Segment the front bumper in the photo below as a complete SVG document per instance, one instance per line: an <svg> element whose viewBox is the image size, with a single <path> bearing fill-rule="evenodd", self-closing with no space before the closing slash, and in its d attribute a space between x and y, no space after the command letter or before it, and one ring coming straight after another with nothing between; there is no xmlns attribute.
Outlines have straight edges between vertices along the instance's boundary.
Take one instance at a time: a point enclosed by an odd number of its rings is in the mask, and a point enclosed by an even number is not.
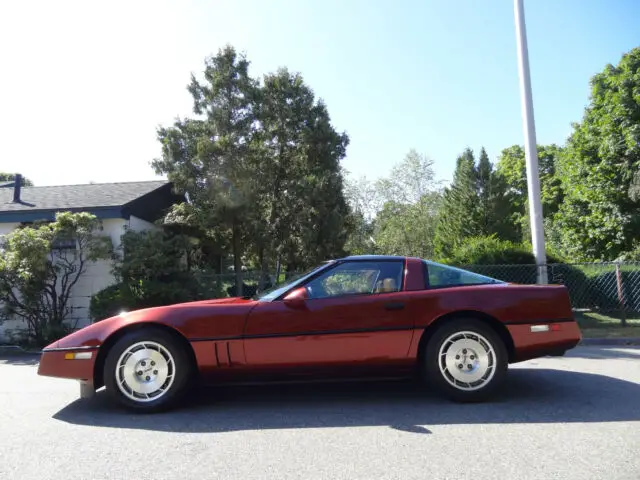
<svg viewBox="0 0 640 480"><path fill-rule="evenodd" d="M42 353L38 369L38 375L62 378L74 379L83 381L93 383L94 373L94 368L98 351L98 347L81 347L81 348L51 349L45 349Z"/></svg>

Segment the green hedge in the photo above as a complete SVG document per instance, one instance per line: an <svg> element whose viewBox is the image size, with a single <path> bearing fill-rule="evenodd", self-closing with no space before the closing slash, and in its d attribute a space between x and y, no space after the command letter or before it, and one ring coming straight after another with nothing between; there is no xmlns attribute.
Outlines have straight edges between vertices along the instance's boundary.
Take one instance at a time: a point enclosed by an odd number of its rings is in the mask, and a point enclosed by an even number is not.
<svg viewBox="0 0 640 480"><path fill-rule="evenodd" d="M449 258L443 259L443 263L455 265L535 265L535 258L532 252L531 247L523 244L498 239L494 236L487 237L473 237L466 240L459 246ZM562 263L561 259L552 254L547 253L547 263Z"/></svg>

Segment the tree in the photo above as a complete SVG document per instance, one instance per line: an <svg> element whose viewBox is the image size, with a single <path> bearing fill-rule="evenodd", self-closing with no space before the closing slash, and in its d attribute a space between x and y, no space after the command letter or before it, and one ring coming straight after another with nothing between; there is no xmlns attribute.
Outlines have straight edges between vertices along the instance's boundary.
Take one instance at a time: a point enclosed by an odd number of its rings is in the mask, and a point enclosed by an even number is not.
<svg viewBox="0 0 640 480"><path fill-rule="evenodd" d="M0 172L0 182L10 182L15 180L15 174L12 174L4 172ZM21 186L33 186L33 182L27 178L26 177L22 177Z"/></svg>
<svg viewBox="0 0 640 480"><path fill-rule="evenodd" d="M252 263L256 259L262 270L268 268L268 258L284 258L291 270L342 252L351 225L348 207L344 195L340 161L345 155L348 136L333 129L326 106L318 100L299 74L294 74L283 68L264 76L263 85L248 75L249 62L229 46L207 61L202 84L193 78L189 89L194 99L194 112L200 119L178 121L172 128L158 130L163 147L162 158L152 162L158 173L167 173L178 189L188 192L191 203L177 206L171 214L171 223L198 224L209 236L232 248L237 291L243 291L240 273L243 256Z"/></svg>
<svg viewBox="0 0 640 480"><path fill-rule="evenodd" d="M439 212L438 221L435 233L435 246L438 256L448 256L465 238L477 235L476 221L477 217L477 178L473 151L468 148L457 159L452 184L444 192L442 207Z"/></svg>
<svg viewBox="0 0 640 480"><path fill-rule="evenodd" d="M400 163L394 165L390 173L386 178L380 179L377 183L376 188L379 198L384 202L395 202L406 205L418 203L425 195L439 189L441 184L436 180L433 160L422 154L419 154L415 149L411 149Z"/></svg>
<svg viewBox="0 0 640 480"><path fill-rule="evenodd" d="M60 337L73 327L65 323L73 312L73 307L70 302L72 291L86 272L91 262L108 257L111 246L110 238L99 235L101 228L100 222L93 214L64 212L57 214L54 222L20 228L6 235L0 258L0 302L3 306L0 319L4 320L15 318L22 320L26 325L26 332L28 340L39 346Z"/></svg>
<svg viewBox="0 0 640 480"><path fill-rule="evenodd" d="M250 211L252 207L255 182L260 180L254 176L251 152L252 138L255 121L254 107L257 84L248 74L249 62L228 45L216 55L205 59L204 81L200 82L193 75L188 89L193 98L193 112L201 118L177 120L171 128L159 128L158 137L162 145L162 157L151 162L157 173L166 174L178 189L189 193L190 205L180 205L174 218L180 218L186 222L194 222L205 231L215 231L213 235L230 242L234 260L234 267L238 292L242 292L241 270L242 258L246 248L244 240L250 233Z"/></svg>
<svg viewBox="0 0 640 480"><path fill-rule="evenodd" d="M514 145L502 150L497 163L497 173L505 183L513 210L513 222L520 231L520 238L525 241L530 241L530 226L525 152L522 146ZM549 145L537 145L537 151L541 192L541 201L543 208L543 216L549 226L564 199L564 195L560 178L557 173L557 164L563 149L555 144Z"/></svg>
<svg viewBox="0 0 640 480"><path fill-rule="evenodd" d="M505 181L498 173L490 161L484 148L482 148L477 164L472 150L467 148L457 160L453 181L450 187L445 190L442 209L439 213L439 218L435 241L438 256L445 257L451 256L466 238L496 235L501 240L516 240L519 236L512 220L512 205Z"/></svg>
<svg viewBox="0 0 640 480"><path fill-rule="evenodd" d="M375 183L375 194L371 195L373 203L382 207L375 220L375 237L377 251L384 254L407 255L429 258L434 256L434 237L437 214L441 202L440 183L436 178L432 160L412 148L401 162L395 165L388 176Z"/></svg>
<svg viewBox="0 0 640 480"><path fill-rule="evenodd" d="M635 48L623 56L617 66L607 65L603 71L592 77L590 103L586 108L581 122L575 124L565 150L559 160L558 169L565 197L556 216L564 251L577 260L613 260L622 253L633 249L635 240L640 237L640 217L637 213L640 206L640 102L638 94L640 90L640 48Z"/></svg>
<svg viewBox="0 0 640 480"><path fill-rule="evenodd" d="M256 138L260 141L261 150L259 172L261 191L260 198L267 211L265 234L270 242L266 247L274 256L285 258L290 270L316 263L342 253L350 227L348 206L344 191L343 177L340 162L344 158L349 140L347 134L337 132L332 125L328 111L323 101L315 99L313 92L305 83L302 76L281 68L276 72L264 76L264 84L260 91L258 112L259 128Z"/></svg>
<svg viewBox="0 0 640 480"><path fill-rule="evenodd" d="M351 222L353 227L345 245L345 249L349 254L354 255L373 254L377 251L376 242L374 238L375 229L374 220L380 209L380 199L374 183L365 176L362 176L356 179L351 179L347 178L345 182L345 195L351 211ZM344 172L342 176L347 176Z"/></svg>
<svg viewBox="0 0 640 480"><path fill-rule="evenodd" d="M441 194L435 190L424 194L415 204L403 204L395 202L387 202L376 219L376 233L375 237L377 249L382 253L392 255L404 255L425 258L433 258L435 254L434 238L438 211L441 203Z"/></svg>
<svg viewBox="0 0 640 480"><path fill-rule="evenodd" d="M515 241L520 238L519 231L513 221L513 199L502 176L497 172L490 160L484 148L482 147L476 170L476 190L478 198L476 220L477 224L476 235L485 236L497 235L499 239Z"/></svg>

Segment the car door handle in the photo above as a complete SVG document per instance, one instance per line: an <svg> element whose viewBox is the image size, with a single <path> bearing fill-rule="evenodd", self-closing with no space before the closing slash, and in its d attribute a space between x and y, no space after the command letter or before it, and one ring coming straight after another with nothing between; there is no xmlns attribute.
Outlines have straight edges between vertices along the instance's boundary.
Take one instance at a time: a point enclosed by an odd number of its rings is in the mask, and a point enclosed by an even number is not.
<svg viewBox="0 0 640 480"><path fill-rule="evenodd" d="M384 308L387 310L400 310L404 308L404 303L400 302L389 302L384 305Z"/></svg>

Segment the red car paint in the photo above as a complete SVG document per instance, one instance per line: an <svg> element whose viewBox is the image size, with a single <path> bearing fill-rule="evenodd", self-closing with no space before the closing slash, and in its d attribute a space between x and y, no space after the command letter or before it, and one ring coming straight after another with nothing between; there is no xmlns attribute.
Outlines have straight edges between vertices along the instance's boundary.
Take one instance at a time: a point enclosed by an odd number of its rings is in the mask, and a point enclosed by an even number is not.
<svg viewBox="0 0 640 480"><path fill-rule="evenodd" d="M511 363L551 354L561 354L577 345L582 337L573 316L567 290L561 285L532 285L492 284L431 289L427 283L422 259L404 258L403 280L400 291L367 295L349 295L327 298L308 299L304 289L294 289L284 298L268 302L235 298L192 302L133 311L94 323L51 344L43 350L38 372L42 375L83 380L100 387L104 359L112 341L123 331L148 325L160 325L183 337L191 345L202 378L218 381L232 381L275 376L324 376L396 374L410 370L416 365L422 337L447 319L461 315L470 315L485 320L500 330L509 350ZM65 360L65 352L92 351L93 355L87 360ZM531 333L531 324L559 325L546 332Z"/></svg>

